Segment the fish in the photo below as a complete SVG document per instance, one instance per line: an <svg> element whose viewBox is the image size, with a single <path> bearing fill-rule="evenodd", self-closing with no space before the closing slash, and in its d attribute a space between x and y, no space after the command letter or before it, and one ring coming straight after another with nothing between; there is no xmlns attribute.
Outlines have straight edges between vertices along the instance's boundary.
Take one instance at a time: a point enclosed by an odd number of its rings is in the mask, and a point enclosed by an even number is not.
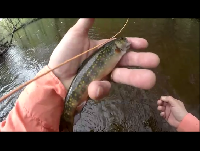
<svg viewBox="0 0 200 151"><path fill-rule="evenodd" d="M65 131L72 132L73 130L74 121L74 117L76 113L76 109L78 105L85 101L89 98L88 92L88 88L89 84L93 81L100 81L110 73L112 72L112 71L116 66L120 60L124 55L130 48L130 42L128 42L127 38L123 37L120 38L116 39L115 39L105 44L97 50L89 57L85 60L84 60L82 64L79 68L77 72L77 74L74 78L69 88L69 90L65 98L64 109L63 113L61 117L60 124L60 126L65 127ZM65 123L64 125L62 124L61 123Z"/></svg>

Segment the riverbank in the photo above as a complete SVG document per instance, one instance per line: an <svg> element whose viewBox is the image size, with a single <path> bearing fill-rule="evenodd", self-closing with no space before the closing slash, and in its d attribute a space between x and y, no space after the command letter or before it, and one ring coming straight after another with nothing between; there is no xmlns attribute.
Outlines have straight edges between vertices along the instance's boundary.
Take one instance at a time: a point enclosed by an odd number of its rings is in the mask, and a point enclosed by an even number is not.
<svg viewBox="0 0 200 151"><path fill-rule="evenodd" d="M17 31L22 28L24 28L28 25L32 23L41 19L42 18L36 18L26 23L21 24L17 29L16 27L12 29L14 30L6 36L7 37L12 36L10 42L6 41L8 42L3 43L3 42L5 39L5 37L1 39L0 42L0 56L4 53L12 46L12 42L13 34Z"/></svg>
<svg viewBox="0 0 200 151"><path fill-rule="evenodd" d="M9 48L1 46L0 47L0 56L8 50Z"/></svg>
<svg viewBox="0 0 200 151"><path fill-rule="evenodd" d="M24 28L28 25L41 19L43 18L34 18L34 19L26 23L22 24L17 28L14 28L12 32L7 35L6 37L10 36L16 32L17 31L21 29L22 28ZM4 38L0 40L0 42L4 40Z"/></svg>
<svg viewBox="0 0 200 151"><path fill-rule="evenodd" d="M0 56L4 54L2 53L4 53L12 46L14 45L8 43L7 41L5 44L0 44Z"/></svg>
<svg viewBox="0 0 200 151"><path fill-rule="evenodd" d="M28 25L32 23L41 19L43 18L34 18L34 19L28 22L22 24L18 27L16 27L14 26L12 30L12 32L11 30L9 34L8 34L0 40L0 43L2 43L5 39L5 37L8 37L12 35L17 31L22 28L24 28ZM0 45L1 47L1 44Z"/></svg>

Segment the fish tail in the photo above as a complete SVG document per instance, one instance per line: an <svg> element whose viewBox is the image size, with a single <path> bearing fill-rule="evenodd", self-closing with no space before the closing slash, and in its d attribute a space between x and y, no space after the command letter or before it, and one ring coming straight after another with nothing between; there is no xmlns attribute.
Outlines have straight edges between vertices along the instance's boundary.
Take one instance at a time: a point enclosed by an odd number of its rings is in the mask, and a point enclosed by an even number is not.
<svg viewBox="0 0 200 151"><path fill-rule="evenodd" d="M62 132L73 132L73 122L69 122L65 121L63 115L60 120L59 131Z"/></svg>

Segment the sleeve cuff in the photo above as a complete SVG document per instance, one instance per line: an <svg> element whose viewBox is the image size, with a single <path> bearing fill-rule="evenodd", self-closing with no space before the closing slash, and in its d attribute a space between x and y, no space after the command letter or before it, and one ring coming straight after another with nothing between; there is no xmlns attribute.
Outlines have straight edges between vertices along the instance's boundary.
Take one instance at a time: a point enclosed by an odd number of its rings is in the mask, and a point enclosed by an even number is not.
<svg viewBox="0 0 200 151"><path fill-rule="evenodd" d="M53 72L51 71L52 72L48 73L53 79L57 84L55 88L55 90L57 93L58 94L64 99L65 99L67 92L66 88L64 86L59 79L55 76ZM52 70L47 66L46 66L36 75L40 75L50 70Z"/></svg>
<svg viewBox="0 0 200 151"><path fill-rule="evenodd" d="M177 129L178 132L199 132L199 120L194 116L190 113L188 113L184 118L179 125Z"/></svg>

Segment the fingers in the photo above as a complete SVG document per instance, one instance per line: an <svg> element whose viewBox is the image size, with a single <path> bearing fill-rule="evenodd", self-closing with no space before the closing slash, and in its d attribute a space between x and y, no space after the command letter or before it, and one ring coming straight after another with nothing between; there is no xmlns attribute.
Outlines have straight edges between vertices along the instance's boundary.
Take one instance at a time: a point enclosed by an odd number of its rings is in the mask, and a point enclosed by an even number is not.
<svg viewBox="0 0 200 151"><path fill-rule="evenodd" d="M177 105L178 102L179 101L170 96L161 96L161 100L168 103L173 107Z"/></svg>
<svg viewBox="0 0 200 151"><path fill-rule="evenodd" d="M93 18L80 18L77 22L72 28L74 30L82 31L88 33L89 29L91 28L93 24L95 19Z"/></svg>
<svg viewBox="0 0 200 151"><path fill-rule="evenodd" d="M148 47L148 43L147 40L146 40L143 38L131 37L127 37L127 39L131 44L131 49L135 49L139 50L140 49L144 49ZM110 39L104 39L100 40L96 40L94 41L95 45L97 45L105 42L109 40Z"/></svg>
<svg viewBox="0 0 200 151"><path fill-rule="evenodd" d="M119 63L120 66L139 66L145 68L155 68L159 65L160 61L160 59L156 54L152 53L141 53L133 52L129 52L123 56ZM148 46L148 43L143 41L145 39L139 38L130 38L131 40L131 42L138 41L135 44L131 43L135 50L136 49L140 49L144 48ZM97 41L96 40L95 45L93 42L91 46L91 47L95 47L95 46L108 40L109 39L105 39Z"/></svg>
<svg viewBox="0 0 200 151"><path fill-rule="evenodd" d="M163 116L164 116L165 112L166 106L165 102L164 102L160 100L158 100L157 103L158 105L157 110L161 112L160 115Z"/></svg>
<svg viewBox="0 0 200 151"><path fill-rule="evenodd" d="M157 109L158 110L162 112L164 112L166 108L165 106L158 106Z"/></svg>
<svg viewBox="0 0 200 151"><path fill-rule="evenodd" d="M156 54L152 53L141 53L133 52L129 52L123 56L119 63L120 66L139 66L145 68L155 68L159 65L160 61L160 59ZM148 42L145 39L141 38L127 38L128 40L131 44L132 49L143 49L147 47L148 46ZM92 47L91 48L96 46L107 41L109 39L105 39L101 40L92 40L90 47Z"/></svg>
<svg viewBox="0 0 200 151"><path fill-rule="evenodd" d="M88 88L88 93L90 98L94 100L99 100L109 95L109 93L111 86L110 82L106 81L94 81L91 83L90 84ZM81 112L81 111L85 105L86 103L86 101L82 102L79 106L77 106L76 110L76 114Z"/></svg>
<svg viewBox="0 0 200 151"><path fill-rule="evenodd" d="M157 110L160 111L160 117L161 115L164 119L166 116L166 112L165 114L166 108L166 103L160 100L158 100L157 103L158 105Z"/></svg>
<svg viewBox="0 0 200 151"><path fill-rule="evenodd" d="M91 99L92 98L94 100L99 100L107 96L108 94L109 96L109 93L111 86L110 82L106 81L94 81L89 85L88 89L88 93Z"/></svg>
<svg viewBox="0 0 200 151"><path fill-rule="evenodd" d="M160 61L159 57L156 54L152 53L141 53L133 52L129 52L123 56L119 63L119 66L139 66L145 68L155 68L159 65Z"/></svg>
<svg viewBox="0 0 200 151"><path fill-rule="evenodd" d="M161 105L163 105L163 101L159 100L157 101L157 105L163 106Z"/></svg>
<svg viewBox="0 0 200 151"><path fill-rule="evenodd" d="M164 119L166 116L165 112L161 112L160 115L160 117L161 115Z"/></svg>
<svg viewBox="0 0 200 151"><path fill-rule="evenodd" d="M134 37L136 38L131 37L127 37L127 39L131 44L131 48L134 49L144 49L148 47L148 43L146 39L142 38L140 38Z"/></svg>
<svg viewBox="0 0 200 151"><path fill-rule="evenodd" d="M140 38L128 37L127 39L131 44L131 49L138 49L136 50L140 49L144 49L148 47L148 43L147 40L143 39L145 38ZM104 39L100 40L93 40L91 48L93 45L93 47L100 44L105 42L109 40L110 39Z"/></svg>
<svg viewBox="0 0 200 151"><path fill-rule="evenodd" d="M133 69L121 68L118 68L114 69L111 75L112 80L118 83L120 83L133 86L138 88L145 89L150 89L154 86L156 81L156 77L154 73L152 71L144 69Z"/></svg>

